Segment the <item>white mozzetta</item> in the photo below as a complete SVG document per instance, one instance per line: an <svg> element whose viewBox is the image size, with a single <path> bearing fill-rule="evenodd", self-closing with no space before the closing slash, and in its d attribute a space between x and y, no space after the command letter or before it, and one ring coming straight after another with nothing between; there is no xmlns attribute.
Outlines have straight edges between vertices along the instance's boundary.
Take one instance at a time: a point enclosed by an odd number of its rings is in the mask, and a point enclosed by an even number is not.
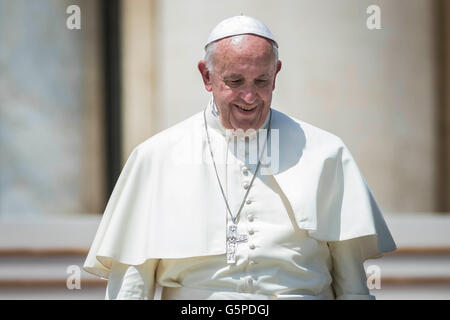
<svg viewBox="0 0 450 320"><path fill-rule="evenodd" d="M311 293L320 293L317 288L325 288L330 281L330 256L327 244L353 239L352 245L359 250L357 257L362 261L378 257L396 247L372 194L347 148L338 137L272 109L271 129L279 132L279 164L271 174L258 175L248 199L254 201L245 208L239 221L239 232L249 234L249 242L238 246L238 260L235 266L243 266L255 260L254 270L261 276L277 263L287 259L291 274L311 268L311 272L302 273L304 279L316 279ZM233 268L225 263L225 248L227 213L210 158L202 111L189 119L152 137L137 147L130 156L116 184L84 266L87 271L107 278L113 264L139 266L160 259L156 273L162 276L176 259L197 263L208 257L217 263L223 258L223 268ZM227 136L220 126L220 122L212 113L212 102L206 112L214 153L218 162L219 175L225 183L233 214L242 200L246 178L239 162L239 155L229 149ZM253 169L250 163L250 176Z"/></svg>

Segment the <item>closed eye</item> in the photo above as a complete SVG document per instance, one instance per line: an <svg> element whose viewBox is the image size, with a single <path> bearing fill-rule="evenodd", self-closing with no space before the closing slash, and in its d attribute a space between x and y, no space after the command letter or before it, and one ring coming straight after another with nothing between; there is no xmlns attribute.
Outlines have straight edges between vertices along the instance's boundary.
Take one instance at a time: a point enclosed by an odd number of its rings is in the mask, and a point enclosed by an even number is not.
<svg viewBox="0 0 450 320"><path fill-rule="evenodd" d="M261 87L266 86L269 82L269 80L261 79L257 79L256 81L255 79L255 84Z"/></svg>
<svg viewBox="0 0 450 320"><path fill-rule="evenodd" d="M242 84L243 82L243 80L239 79L235 80L229 80L225 81L226 84L231 87L236 87Z"/></svg>

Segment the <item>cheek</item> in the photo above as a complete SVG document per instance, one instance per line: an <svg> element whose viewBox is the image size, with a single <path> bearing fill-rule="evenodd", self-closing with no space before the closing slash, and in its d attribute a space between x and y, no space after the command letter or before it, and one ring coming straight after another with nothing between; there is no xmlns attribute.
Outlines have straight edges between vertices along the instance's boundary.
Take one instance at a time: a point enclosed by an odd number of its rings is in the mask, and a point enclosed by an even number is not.
<svg viewBox="0 0 450 320"><path fill-rule="evenodd" d="M273 94L272 88L269 88L265 89L265 90L261 92L261 96L262 100L264 100L266 102L270 102L272 98L272 92Z"/></svg>
<svg viewBox="0 0 450 320"><path fill-rule="evenodd" d="M226 88L222 88L218 90L217 90L214 95L215 96L215 100L219 103L225 108L229 108L229 104L236 100L239 95L232 91L232 90Z"/></svg>
<svg viewBox="0 0 450 320"><path fill-rule="evenodd" d="M226 92L220 91L215 91L213 95L216 106L218 109L220 114L226 118L228 118L228 117L230 113L230 104L232 100L229 94L224 93Z"/></svg>

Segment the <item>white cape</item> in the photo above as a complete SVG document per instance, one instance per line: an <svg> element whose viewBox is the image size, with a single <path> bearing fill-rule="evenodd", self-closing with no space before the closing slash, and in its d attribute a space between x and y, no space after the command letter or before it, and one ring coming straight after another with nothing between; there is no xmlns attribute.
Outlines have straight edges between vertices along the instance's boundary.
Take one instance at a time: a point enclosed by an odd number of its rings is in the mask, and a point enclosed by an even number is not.
<svg viewBox="0 0 450 320"><path fill-rule="evenodd" d="M202 111L192 117L150 138L134 149L124 167L109 200L95 238L84 265L86 271L107 278L113 261L129 265L139 265L152 258L178 258L225 254L226 209L211 162L202 161L209 154ZM274 176L290 203L299 228L308 230L309 236L321 241L340 241L360 237L360 247L364 260L377 257L396 248L376 201L350 153L342 141L334 135L272 109L271 129L279 129L279 169Z"/></svg>

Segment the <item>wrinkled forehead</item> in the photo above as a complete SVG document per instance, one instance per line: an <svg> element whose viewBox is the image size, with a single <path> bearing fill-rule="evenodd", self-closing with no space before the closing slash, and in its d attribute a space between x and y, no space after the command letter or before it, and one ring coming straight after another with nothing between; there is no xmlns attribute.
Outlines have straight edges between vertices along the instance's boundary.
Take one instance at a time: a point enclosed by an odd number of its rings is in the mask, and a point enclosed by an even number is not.
<svg viewBox="0 0 450 320"><path fill-rule="evenodd" d="M219 64L222 62L227 64L240 62L243 63L252 63L272 65L274 56L273 47L269 40L255 35L239 35L220 40L217 42L215 52L215 62Z"/></svg>

